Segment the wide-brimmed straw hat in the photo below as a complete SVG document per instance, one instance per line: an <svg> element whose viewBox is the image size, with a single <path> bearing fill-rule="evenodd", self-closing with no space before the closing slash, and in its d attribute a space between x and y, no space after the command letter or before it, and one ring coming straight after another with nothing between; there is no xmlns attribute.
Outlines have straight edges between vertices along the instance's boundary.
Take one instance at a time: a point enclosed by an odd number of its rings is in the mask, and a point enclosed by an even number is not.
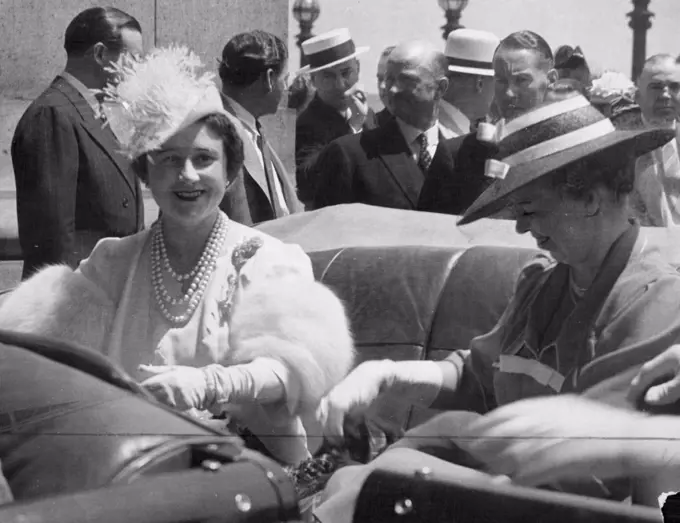
<svg viewBox="0 0 680 523"><path fill-rule="evenodd" d="M487 160L485 174L495 179L483 194L473 202L458 223L462 225L497 213L506 207L508 196L519 189L540 178L581 159L603 154L611 154L613 158L636 157L656 149L673 139L675 131L664 129L654 129L627 131L616 130L611 121L593 106L580 94L567 99L542 106L506 123L500 137L498 159Z"/></svg>
<svg viewBox="0 0 680 523"><path fill-rule="evenodd" d="M340 28L311 38L302 43L302 51L309 64L299 70L297 74L306 73L311 73L329 68L352 59L369 50L369 47L356 47L354 42L348 29L344 28Z"/></svg>
<svg viewBox="0 0 680 523"><path fill-rule="evenodd" d="M493 55L501 40L491 32L463 28L453 31L448 35L445 52L448 62L448 71L486 76L494 76Z"/></svg>
<svg viewBox="0 0 680 523"><path fill-rule="evenodd" d="M119 140L122 154L130 159L135 159L143 154L157 149L173 135L210 114L226 114L219 90L214 81L214 74L204 70L204 66L200 58L185 46L171 46L155 49L139 60L124 56L110 68L115 73L117 81L106 86L102 91L115 105L108 118L109 124Z"/></svg>

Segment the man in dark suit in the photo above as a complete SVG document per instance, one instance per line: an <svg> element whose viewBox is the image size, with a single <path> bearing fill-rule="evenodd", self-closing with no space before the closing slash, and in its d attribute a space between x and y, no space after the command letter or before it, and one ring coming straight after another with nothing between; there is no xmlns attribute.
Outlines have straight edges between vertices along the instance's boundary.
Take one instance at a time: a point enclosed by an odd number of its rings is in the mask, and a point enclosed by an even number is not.
<svg viewBox="0 0 680 523"><path fill-rule="evenodd" d="M22 278L26 278L46 264L67 263L74 267L89 254L97 241L104 237L130 235L142 229L144 224L143 201L140 183L130 168L129 162L118 153L119 142L109 127L104 124L105 112L96 91L103 88L112 75L105 69L123 53L142 54L141 27L137 20L118 9L95 7L84 11L75 17L66 30L64 46L67 54L66 68L29 107L20 120L12 140L11 153L16 184L19 237L24 259Z"/></svg>
<svg viewBox="0 0 680 523"><path fill-rule="evenodd" d="M244 166L241 174L227 191L220 206L230 218L246 225L251 225L302 211L303 207L297 198L294 182L276 153L266 139L260 117L276 113L286 87L288 53L285 43L273 34L258 30L234 36L224 47L219 72L222 83L222 91L225 108L233 117L232 121L244 144Z"/></svg>
<svg viewBox="0 0 680 523"><path fill-rule="evenodd" d="M494 102L497 110L502 119L497 132L502 133L506 123L542 103L549 85L557 79L552 52L546 41L538 34L525 30L513 33L503 39L495 50L492 66L494 70L495 86ZM418 206L419 210L457 215L462 215L472 202L465 198L461 200L460 195L461 190L471 190L471 194L480 193L490 184L492 179L484 176L486 160L495 156L497 150L494 144L479 140L475 132L454 138L451 142L454 158L455 170L450 176L436 175L429 177L422 190Z"/></svg>
<svg viewBox="0 0 680 523"><path fill-rule="evenodd" d="M356 47L347 29L337 29L310 39L302 43L302 51L309 63L299 73L309 74L316 92L314 97L305 110L299 114L296 124L296 170L298 194L304 205L310 206L314 197L318 174L314 169L316 159L325 146L335 139L347 135L352 135L377 126L374 113L367 105L366 96L358 84L360 68L358 56L369 49L365 47Z"/></svg>
<svg viewBox="0 0 680 523"><path fill-rule="evenodd" d="M394 118L385 125L357 135L340 138L329 145L318 160L319 182L314 208L346 203L360 203L393 208L416 209L422 186L427 177L434 176L450 177L454 167L450 144L443 139L437 121L439 102L448 85L446 74L447 61L444 55L424 42L409 42L397 46L389 55L385 80L388 102ZM456 196L464 203L477 196L462 192Z"/></svg>

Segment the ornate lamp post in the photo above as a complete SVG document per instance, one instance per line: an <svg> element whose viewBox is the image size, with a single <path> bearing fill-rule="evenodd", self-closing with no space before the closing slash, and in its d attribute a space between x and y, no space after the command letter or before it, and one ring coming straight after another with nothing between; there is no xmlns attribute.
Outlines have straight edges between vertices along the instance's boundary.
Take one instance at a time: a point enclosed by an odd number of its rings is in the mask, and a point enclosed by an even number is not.
<svg viewBox="0 0 680 523"><path fill-rule="evenodd" d="M446 18L446 24L440 28L443 30L443 37L446 41L450 32L463 27L460 23L461 14L470 0L438 0L439 6L444 10Z"/></svg>
<svg viewBox="0 0 680 523"><path fill-rule="evenodd" d="M302 43L313 36L312 31L313 24L319 16L320 12L319 4L317 0L295 0L292 10L294 18L298 21L300 28L300 32L297 36L297 44L300 50L300 67L306 66L306 59L301 47Z"/></svg>
<svg viewBox="0 0 680 523"><path fill-rule="evenodd" d="M651 0L632 0L634 6L634 10L626 14L630 19L629 26L633 31L632 75L632 80L635 82L640 74L646 58L646 36L647 32L651 27L651 18L655 15L647 9Z"/></svg>

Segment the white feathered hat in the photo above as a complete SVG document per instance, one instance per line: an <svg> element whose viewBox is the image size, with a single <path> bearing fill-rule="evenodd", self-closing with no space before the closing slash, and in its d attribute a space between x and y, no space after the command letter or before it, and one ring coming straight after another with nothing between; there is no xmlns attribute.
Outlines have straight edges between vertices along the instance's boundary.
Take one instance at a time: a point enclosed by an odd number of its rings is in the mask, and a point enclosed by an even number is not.
<svg viewBox="0 0 680 523"><path fill-rule="evenodd" d="M219 91L214 81L214 73L201 71L204 66L200 58L185 46L170 46L152 50L143 58L138 60L125 55L110 68L116 76L116 82L108 84L102 91L115 105L109 112L109 123L114 133L118 136L123 154L130 159L134 159L146 153L157 149L174 134L210 114L226 114Z"/></svg>

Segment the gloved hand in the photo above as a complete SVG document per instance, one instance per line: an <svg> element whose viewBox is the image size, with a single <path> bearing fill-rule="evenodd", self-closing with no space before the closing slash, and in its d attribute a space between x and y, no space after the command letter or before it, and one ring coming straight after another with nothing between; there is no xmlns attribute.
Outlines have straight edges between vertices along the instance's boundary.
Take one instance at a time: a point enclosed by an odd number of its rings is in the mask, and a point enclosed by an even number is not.
<svg viewBox="0 0 680 523"><path fill-rule="evenodd" d="M219 364L212 364L202 368L176 365L163 366L140 365L138 369L151 375L141 384L160 401L170 406L183 410L195 409L200 410L210 410L217 413L228 403L254 404L271 404L286 398L286 392L289 387L290 376L284 364L269 358L256 358L253 362L225 367Z"/></svg>
<svg viewBox="0 0 680 523"><path fill-rule="evenodd" d="M640 369L637 375L632 381L628 396L631 401L636 402L644 396L644 402L652 406L669 405L680 399L680 345L674 345L661 354L644 364ZM652 386L657 381L664 380L659 384Z"/></svg>
<svg viewBox="0 0 680 523"><path fill-rule="evenodd" d="M341 445L344 437L344 422L346 417L360 417L365 415L382 394L392 393L397 394L406 403L422 403L428 406L434 399L442 386L443 374L435 362L427 361L413 361L395 362L391 360L370 360L359 365L322 400L317 411L317 417L324 428L324 435L331 443ZM390 435L396 429L387 421L377 417L371 422Z"/></svg>
<svg viewBox="0 0 680 523"><path fill-rule="evenodd" d="M184 411L192 409L205 410L211 406L209 402L215 403L214 394L210 393L210 378L205 369L186 366L172 365L166 366L140 365L138 369L151 375L140 384L157 399L168 406Z"/></svg>

